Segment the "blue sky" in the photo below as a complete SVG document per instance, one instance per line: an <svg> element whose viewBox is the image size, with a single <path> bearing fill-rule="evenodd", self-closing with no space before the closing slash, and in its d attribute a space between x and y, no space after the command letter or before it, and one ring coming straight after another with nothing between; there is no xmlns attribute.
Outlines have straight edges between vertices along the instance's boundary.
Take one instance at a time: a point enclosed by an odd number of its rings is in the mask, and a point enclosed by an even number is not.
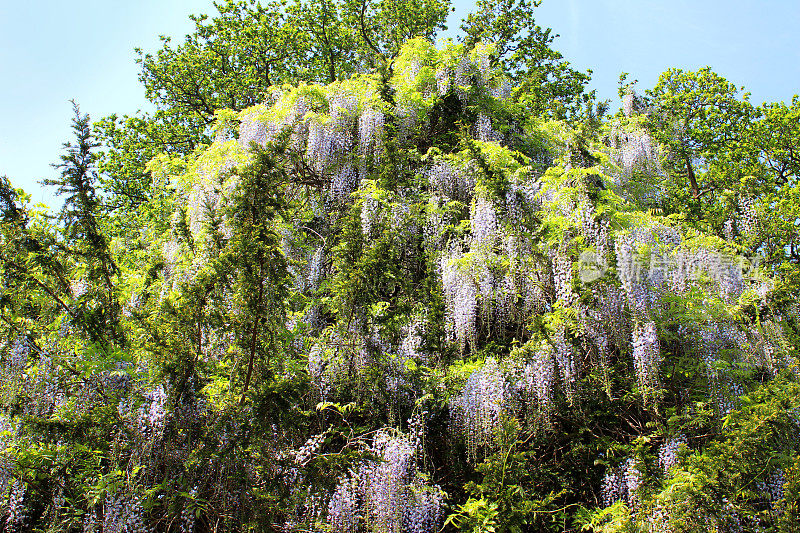
<svg viewBox="0 0 800 533"><path fill-rule="evenodd" d="M0 171L32 195L33 199L55 205L50 192L36 183L57 173L48 165L58 160L63 142L70 139L71 97L95 120L110 113L127 114L150 109L137 78L134 47L155 50L161 33L179 39L193 28L188 14L216 12L209 0L141 0L134 2L99 0L34 0L27 2L0 0ZM800 0L543 0L536 22L560 35L554 46L577 68L594 70L592 86L601 98L615 99L619 72L628 72L645 88L653 86L660 73L671 66L693 70L706 65L752 93L752 102L788 100L800 91L800 33L796 30L800 15ZM449 29L457 30L460 19L473 8L473 1L455 1Z"/></svg>

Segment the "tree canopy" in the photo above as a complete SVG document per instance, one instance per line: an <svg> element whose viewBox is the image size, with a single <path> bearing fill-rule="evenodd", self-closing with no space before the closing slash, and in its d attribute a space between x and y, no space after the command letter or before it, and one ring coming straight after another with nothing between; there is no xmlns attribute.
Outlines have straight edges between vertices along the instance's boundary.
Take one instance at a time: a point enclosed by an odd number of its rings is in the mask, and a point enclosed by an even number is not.
<svg viewBox="0 0 800 533"><path fill-rule="evenodd" d="M614 115L586 89L588 74L574 71L553 47L553 32L535 25L536 0L482 0L463 22L460 40L433 43L451 6L446 2L359 1L220 3L216 16L195 16L196 29L183 43L140 55L143 86L159 110L152 116L107 117L94 124L75 105L74 134L51 181L66 198L58 217L31 205L28 195L0 179L0 372L0 523L6 531L329 531L338 533L584 531L794 531L800 511L800 396L798 389L798 101L752 105L738 87L707 68L694 72L670 69L643 95L621 78L622 109Z"/></svg>
<svg viewBox="0 0 800 533"><path fill-rule="evenodd" d="M433 41L440 32L451 9L449 0L406 1L370 0L280 0L262 4L253 0L228 0L217 5L217 16L194 15L195 29L182 43L174 44L170 38L162 37L163 47L153 54L137 49L145 95L157 107L154 115L109 116L97 123L97 133L105 148L101 164L105 189L110 193L109 205L129 208L139 205L152 193L145 164L159 153L188 154L200 145L209 143L217 109L241 110L270 99L274 87L284 84L327 83L344 80L356 74L375 72L390 78L394 60L406 39L420 36ZM552 47L553 35L535 24L534 6L529 3L486 0L463 24L465 44L472 46L480 39L503 44L497 59L508 65L518 79L527 79L528 89L522 94L537 114L553 111L562 116L580 111L585 104L584 90L589 76L573 69ZM505 9L515 13L513 21L495 15Z"/></svg>

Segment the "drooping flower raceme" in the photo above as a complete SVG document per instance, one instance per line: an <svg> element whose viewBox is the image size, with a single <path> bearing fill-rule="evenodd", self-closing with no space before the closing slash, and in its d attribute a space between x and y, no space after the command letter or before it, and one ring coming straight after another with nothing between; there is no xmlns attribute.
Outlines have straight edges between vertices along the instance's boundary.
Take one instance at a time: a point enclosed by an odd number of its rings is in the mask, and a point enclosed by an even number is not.
<svg viewBox="0 0 800 533"><path fill-rule="evenodd" d="M366 530L384 533L403 531L418 533L432 533L440 528L443 515L444 494L438 487L428 484L417 471L415 448L403 435L383 429L376 434L369 452L377 457L376 461L369 460L364 462L341 479L330 501L328 519L335 532L358 533Z"/></svg>
<svg viewBox="0 0 800 533"><path fill-rule="evenodd" d="M452 400L450 407L455 426L464 436L468 455L472 460L476 460L478 448L485 445L492 445L495 435L495 430L499 426L507 395L505 378L495 359L490 357L486 359L483 368L472 373L464 386L460 395Z"/></svg>
<svg viewBox="0 0 800 533"><path fill-rule="evenodd" d="M443 254L440 260L442 276L447 312L447 326L452 337L458 342L462 352L466 349L468 341L472 347L476 344L476 322L478 306L478 289L469 269L461 263L462 255L459 251L448 254Z"/></svg>
<svg viewBox="0 0 800 533"><path fill-rule="evenodd" d="M646 323L638 325L634 330L633 339L633 356L635 368L640 387L644 390L651 390L657 387L660 383L659 374L661 359L660 346L655 323L651 321Z"/></svg>

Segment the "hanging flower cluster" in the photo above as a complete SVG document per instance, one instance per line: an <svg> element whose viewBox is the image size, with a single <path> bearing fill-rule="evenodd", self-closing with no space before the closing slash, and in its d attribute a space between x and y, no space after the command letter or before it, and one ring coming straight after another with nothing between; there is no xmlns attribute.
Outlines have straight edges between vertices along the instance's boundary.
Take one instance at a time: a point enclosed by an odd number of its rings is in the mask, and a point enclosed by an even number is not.
<svg viewBox="0 0 800 533"><path fill-rule="evenodd" d="M468 342L473 346L477 343L476 331L476 324L478 305L478 290L471 274L462 261L463 255L460 251L456 251L447 255L443 255L440 261L442 276L442 280L448 312L447 326L451 335L458 342L462 352L464 351Z"/></svg>
<svg viewBox="0 0 800 533"><path fill-rule="evenodd" d="M426 175L432 189L452 199L467 202L472 196L475 185L475 177L473 169L460 167L444 159L437 159L427 171Z"/></svg>
<svg viewBox="0 0 800 533"><path fill-rule="evenodd" d="M531 359L524 368L524 388L533 405L538 407L539 412L547 416L554 407L553 398L556 380L556 361L554 348L547 342L541 341Z"/></svg>
<svg viewBox="0 0 800 533"><path fill-rule="evenodd" d="M642 125L640 120L634 117L622 123L615 121L612 126L608 141L609 146L606 151L613 166L607 169L615 188L622 196L631 201L646 205L657 203L665 197L665 190L663 182L665 173L661 165L662 152L658 145Z"/></svg>
<svg viewBox="0 0 800 533"><path fill-rule="evenodd" d="M308 263L307 286L309 290L314 291L318 289L321 281L324 276L324 247L319 245L312 255Z"/></svg>
<svg viewBox="0 0 800 533"><path fill-rule="evenodd" d="M503 135L499 132L493 129L491 118L484 113L480 113L478 116L475 127L475 139L485 142L501 142L503 139Z"/></svg>
<svg viewBox="0 0 800 533"><path fill-rule="evenodd" d="M480 249L489 250L494 246L498 236L498 220L496 211L493 203L483 198L477 197L473 203L470 221L472 241L471 244L471 249L476 250Z"/></svg>
<svg viewBox="0 0 800 533"><path fill-rule="evenodd" d="M659 376L659 371L661 363L661 355L656 327L655 323L651 321L637 326L634 330L633 339L633 353L634 365L641 390L652 390L658 387L660 383Z"/></svg>
<svg viewBox="0 0 800 533"><path fill-rule="evenodd" d="M147 401L142 405L139 422L140 430L144 433L156 438L163 432L167 416L166 405L167 397L163 385L159 385L144 395Z"/></svg>
<svg viewBox="0 0 800 533"><path fill-rule="evenodd" d="M662 175L663 171L660 166L660 155L656 144L647 132L642 129L635 129L631 131L624 131L616 122L611 134L614 161L621 167L622 171L620 178L624 180L629 179L634 172L640 172L655 175ZM620 184L625 185L623 180Z"/></svg>
<svg viewBox="0 0 800 533"><path fill-rule="evenodd" d="M415 449L404 436L387 430L378 431L368 452L378 460L364 462L341 479L330 501L328 512L328 519L335 532L357 533L363 531L385 532L406 531L417 533L431 533L439 530L443 516L444 494L437 486L429 485L417 471Z"/></svg>
<svg viewBox="0 0 800 533"><path fill-rule="evenodd" d="M358 123L358 143L359 153L364 159L365 163L370 163L373 165L378 165L385 149L383 136L384 136L385 115L382 111L374 109L367 109L360 117Z"/></svg>
<svg viewBox="0 0 800 533"><path fill-rule="evenodd" d="M6 523L6 527L9 532L20 532L24 531L28 520L28 509L25 500L26 488L24 482L15 479L11 485L10 492L8 496L8 502Z"/></svg>
<svg viewBox="0 0 800 533"><path fill-rule="evenodd" d="M658 457L658 462L662 469L665 475L668 474L669 470L678 463L680 450L687 446L687 440L685 436L681 434L669 437L659 448Z"/></svg>
<svg viewBox="0 0 800 533"><path fill-rule="evenodd" d="M617 468L612 469L605 475L602 486L601 495L604 506L609 506L618 501L625 501L631 506L635 505L639 496L638 492L641 486L644 476L637 462L634 458L628 458L624 463Z"/></svg>
<svg viewBox="0 0 800 533"><path fill-rule="evenodd" d="M482 368L472 373L464 386L460 395L451 401L450 409L454 427L464 436L468 455L471 460L476 460L479 447L487 445L492 446L495 438L495 431L500 423L507 394L507 389L505 380L501 370L494 358L487 358Z"/></svg>
<svg viewBox="0 0 800 533"><path fill-rule="evenodd" d="M141 503L137 497L122 493L107 496L103 508L103 522L101 531L111 533L146 533L148 529L145 524L145 512Z"/></svg>
<svg viewBox="0 0 800 533"><path fill-rule="evenodd" d="M751 237L757 234L759 227L759 216L755 199L751 197L744 196L740 196L738 203L739 208L736 217L736 225L740 233L746 237Z"/></svg>

